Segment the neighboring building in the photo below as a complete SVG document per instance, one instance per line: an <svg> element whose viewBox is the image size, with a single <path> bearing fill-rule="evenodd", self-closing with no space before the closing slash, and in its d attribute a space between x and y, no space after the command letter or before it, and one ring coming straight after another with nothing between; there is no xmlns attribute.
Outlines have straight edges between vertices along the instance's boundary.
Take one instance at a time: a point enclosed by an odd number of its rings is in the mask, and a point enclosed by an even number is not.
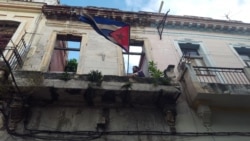
<svg viewBox="0 0 250 141"><path fill-rule="evenodd" d="M0 0L0 47L1 51L0 74L0 86L2 127L0 137L2 141L21 140L32 140L36 139L45 140L115 140L119 141L134 140L156 141L160 140L183 141L220 141L249 140L250 136L250 67L250 24L234 21L217 20L209 18L189 16L180 16L168 15L165 23L164 14L145 12L132 12L115 9L92 7L77 7L61 6L57 0L39 1L22 1ZM130 45L130 52L126 53L122 49L94 31L92 27L78 20L78 16L83 12L93 16L99 16L125 22L131 24ZM160 70L164 72L166 79L159 80L150 76L148 69L151 61L155 62ZM127 77L132 65L138 65L145 74L147 78ZM71 55L77 60L77 72L65 71ZM171 78L170 83L162 82ZM102 81L100 76L99 71L103 76Z"/></svg>

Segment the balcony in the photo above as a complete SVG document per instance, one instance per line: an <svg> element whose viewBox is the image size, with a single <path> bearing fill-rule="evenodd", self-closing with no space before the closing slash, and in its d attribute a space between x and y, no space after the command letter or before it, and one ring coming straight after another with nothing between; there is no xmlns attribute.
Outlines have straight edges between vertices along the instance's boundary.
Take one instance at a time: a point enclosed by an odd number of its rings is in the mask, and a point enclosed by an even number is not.
<svg viewBox="0 0 250 141"><path fill-rule="evenodd" d="M152 106L157 103L161 103L166 105L166 103L170 103L174 104L179 96L180 92L177 84L170 84L172 83L166 85L159 82L156 86L153 82L154 82L153 78L142 78L136 77L132 78L125 76L118 76L104 75L101 83L92 82L88 80L88 75L80 75L73 73L48 73L29 71L15 71L14 73L18 87L20 88L22 93L27 96L32 95L33 99L38 100L45 100L49 101L54 98L56 103L65 105L84 105L117 106L125 104L142 105Z"/></svg>
<svg viewBox="0 0 250 141"><path fill-rule="evenodd" d="M249 102L250 100L250 68L229 68L215 67L193 66L191 63L190 59L183 59L183 57L181 62L180 62L178 67L180 72L179 80L183 89L183 90L187 97L189 104L195 108L197 108L201 105L205 105L210 107L239 108L250 108Z"/></svg>
<svg viewBox="0 0 250 141"><path fill-rule="evenodd" d="M56 111L64 111L65 108L69 108L69 115L73 114L79 109L87 109L90 117L94 119L97 117L98 112L100 112L100 118L93 122L93 125L96 121L96 128L105 128L109 123L108 119L110 118L109 109L115 117L120 118L120 115L112 111L119 111L116 109L120 109L123 111L131 111L131 109L140 109L147 112L141 116L139 121L144 121L145 114L149 114L147 108L148 109L155 109L150 111L149 112L156 113L151 111L159 112L167 122L171 132L175 132L176 101L180 95L179 85L170 83L167 84L160 82L157 85L152 82L154 82L153 78L145 78L121 76L104 75L101 82L91 80L89 75L82 75L71 72L66 73L62 72L54 73L46 72L24 71L17 70L13 71L15 86L13 86L11 81L6 81L0 84L0 95L5 96L4 98L8 100L15 88L18 89L17 94L13 96L14 101L11 106L14 112L10 118L13 124L9 125L11 129L15 129L18 122L22 117L15 114L22 110L22 103L32 108L34 114L37 110L46 113L45 120L47 119L47 113L53 109L57 109L50 113L55 115L51 117L58 117ZM132 118L133 111L128 113ZM117 119L112 117L112 121ZM92 131L92 127L88 129ZM91 78L95 76L92 75ZM50 132L57 133L52 131Z"/></svg>

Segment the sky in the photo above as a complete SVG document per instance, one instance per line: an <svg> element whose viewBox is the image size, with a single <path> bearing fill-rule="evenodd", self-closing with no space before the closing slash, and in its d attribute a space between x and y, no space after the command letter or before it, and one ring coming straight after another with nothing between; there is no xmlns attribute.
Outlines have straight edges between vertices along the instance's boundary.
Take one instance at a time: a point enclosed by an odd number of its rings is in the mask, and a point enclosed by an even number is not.
<svg viewBox="0 0 250 141"><path fill-rule="evenodd" d="M114 8L119 9L125 11L132 11L137 12L139 11L158 12L160 7L161 1L164 1L164 4L161 13L166 13L170 9L169 15L181 15L179 16L187 15L194 16L209 17L215 19L229 20L234 20L241 21L246 23L250 23L250 0L59 0L62 5L77 6L85 7L86 6L94 6L99 7Z"/></svg>

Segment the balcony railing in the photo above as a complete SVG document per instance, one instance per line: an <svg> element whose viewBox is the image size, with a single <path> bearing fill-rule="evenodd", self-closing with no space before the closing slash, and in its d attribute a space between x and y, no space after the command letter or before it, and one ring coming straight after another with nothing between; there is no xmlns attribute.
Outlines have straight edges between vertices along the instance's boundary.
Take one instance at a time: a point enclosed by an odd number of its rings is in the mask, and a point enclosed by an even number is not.
<svg viewBox="0 0 250 141"><path fill-rule="evenodd" d="M250 85L250 81L245 74L243 68L231 68L213 67L212 67L194 66L193 67L198 80L201 82L209 83L213 83L230 84L248 85Z"/></svg>

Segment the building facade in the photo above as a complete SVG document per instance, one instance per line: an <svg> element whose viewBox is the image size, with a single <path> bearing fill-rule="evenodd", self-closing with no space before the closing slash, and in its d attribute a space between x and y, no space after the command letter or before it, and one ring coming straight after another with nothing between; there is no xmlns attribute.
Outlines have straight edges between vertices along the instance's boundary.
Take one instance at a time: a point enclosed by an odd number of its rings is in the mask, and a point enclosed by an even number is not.
<svg viewBox="0 0 250 141"><path fill-rule="evenodd" d="M1 140L32 140L36 139L45 140L117 140L121 141L132 140L136 141L141 140L183 141L192 140L213 141L248 140L250 135L250 107L249 103L250 97L250 24L237 21L218 20L204 17L167 15L158 13L121 11L117 9L90 7L79 7L61 6L57 0L43 1L12 1L0 0L0 40L1 62L0 75L1 84L0 88L1 100ZM88 24L82 22L77 19L82 13L122 21L131 25L130 36L130 51L126 52L99 34ZM146 76L145 78L130 77L131 70L134 65L139 66ZM161 78L155 77L149 69L153 64L157 64L153 68L163 73Z"/></svg>

